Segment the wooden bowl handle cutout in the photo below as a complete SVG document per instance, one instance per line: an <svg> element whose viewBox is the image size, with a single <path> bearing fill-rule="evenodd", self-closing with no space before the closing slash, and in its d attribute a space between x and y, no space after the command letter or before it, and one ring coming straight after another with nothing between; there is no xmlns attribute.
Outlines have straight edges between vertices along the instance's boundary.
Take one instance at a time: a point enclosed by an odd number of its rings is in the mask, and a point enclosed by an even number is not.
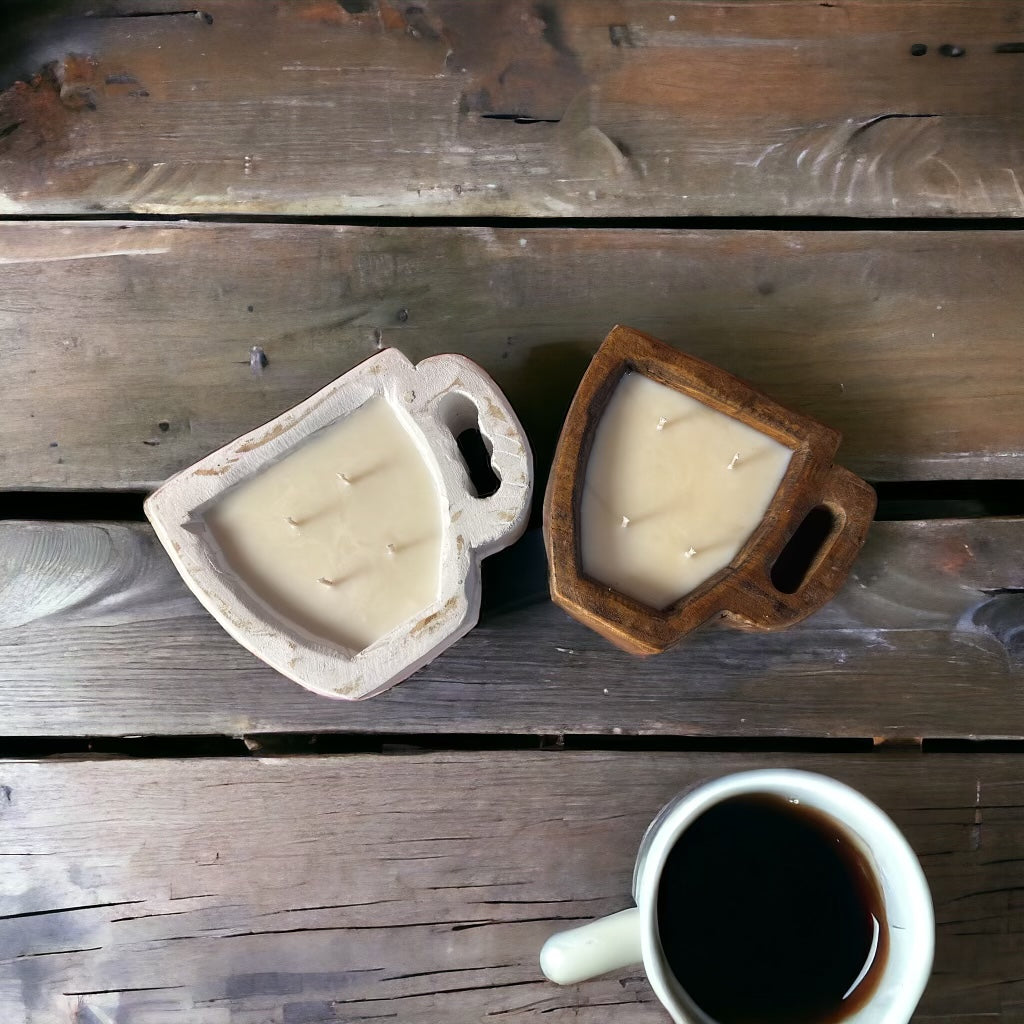
<svg viewBox="0 0 1024 1024"><path fill-rule="evenodd" d="M874 515L878 500L872 487L844 467L833 465L826 479L820 497L779 552L747 572L740 569L724 616L734 625L747 630L770 631L786 628L807 617L833 598L844 582L864 541Z"/></svg>

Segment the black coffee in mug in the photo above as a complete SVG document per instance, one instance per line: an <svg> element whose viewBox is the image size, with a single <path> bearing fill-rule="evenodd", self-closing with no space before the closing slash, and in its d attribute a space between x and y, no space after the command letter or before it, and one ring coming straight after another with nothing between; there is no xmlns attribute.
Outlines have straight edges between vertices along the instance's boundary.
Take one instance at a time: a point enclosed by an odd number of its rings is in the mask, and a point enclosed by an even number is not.
<svg viewBox="0 0 1024 1024"><path fill-rule="evenodd" d="M888 947L888 933L880 885L862 853L843 829L827 815L774 795L749 794L725 800L709 808L681 834L670 852L661 877L657 895L658 933L669 968L691 999L718 1024L829 1024L852 1014L869 1000L884 969Z"/></svg>

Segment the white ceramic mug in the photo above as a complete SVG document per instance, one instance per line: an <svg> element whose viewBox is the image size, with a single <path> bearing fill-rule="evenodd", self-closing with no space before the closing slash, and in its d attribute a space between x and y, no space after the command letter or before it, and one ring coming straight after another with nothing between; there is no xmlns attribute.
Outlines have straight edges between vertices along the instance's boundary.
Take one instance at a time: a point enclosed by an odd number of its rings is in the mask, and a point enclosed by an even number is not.
<svg viewBox="0 0 1024 1024"><path fill-rule="evenodd" d="M734 774L706 783L670 802L651 823L642 841L633 876L633 894L636 907L553 936L543 947L539 961L546 977L560 984L572 984L624 967L642 963L654 991L677 1024L715 1024L686 993L667 964L659 938L657 915L658 886L668 855L683 832L710 807L729 798L750 794L775 795L827 814L859 847L880 885L888 930L888 956L871 998L843 1020L843 1024L907 1024L930 976L934 946L934 914L929 890L918 860L901 832L886 814L859 792L829 777L797 770L761 770Z"/></svg>

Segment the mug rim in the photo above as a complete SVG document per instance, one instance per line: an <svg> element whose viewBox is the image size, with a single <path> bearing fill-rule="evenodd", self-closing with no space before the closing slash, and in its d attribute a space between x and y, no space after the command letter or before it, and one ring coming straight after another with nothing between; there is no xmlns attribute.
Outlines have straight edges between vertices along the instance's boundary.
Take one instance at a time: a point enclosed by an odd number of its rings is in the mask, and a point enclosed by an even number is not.
<svg viewBox="0 0 1024 1024"><path fill-rule="evenodd" d="M829 776L798 769L756 769L722 776L702 783L666 804L649 826L640 847L634 873L633 894L640 912L643 967L657 996L678 1024L718 1024L693 1001L664 961L657 926L657 886L670 850L688 827L709 808L735 796L760 793L808 800L808 804L836 821L863 845L877 882L882 887L878 852L884 847L887 861L897 861L901 887L911 908L914 935L913 958L904 969L893 1000L874 1024L906 1024L914 1011L930 977L934 953L934 911L927 880L914 851L900 829L884 811L858 790ZM876 992L863 1007L842 1021L855 1024L874 1002L879 988L894 967L890 959L877 983ZM892 930L891 916L887 913L887 927Z"/></svg>

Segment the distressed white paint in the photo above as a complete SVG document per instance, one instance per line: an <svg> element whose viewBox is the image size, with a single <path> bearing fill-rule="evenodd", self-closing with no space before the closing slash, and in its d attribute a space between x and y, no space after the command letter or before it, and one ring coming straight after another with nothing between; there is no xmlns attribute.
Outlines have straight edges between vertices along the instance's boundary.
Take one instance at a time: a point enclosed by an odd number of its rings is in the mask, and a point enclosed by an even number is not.
<svg viewBox="0 0 1024 1024"><path fill-rule="evenodd" d="M168 481L146 501L146 513L182 577L206 608L239 643L288 677L316 693L355 700L383 691L413 673L470 630L478 619L480 597L479 559L514 542L526 527L532 490L532 453L517 417L492 380L473 361L459 355L438 355L414 365L396 349L384 349L291 410L215 452ZM297 444L375 397L386 400L408 427L438 487L446 522L441 541L440 580L436 602L355 655L337 644L308 636L253 598L232 573L219 563L202 515L225 492L289 453ZM492 451L490 462L501 483L495 494L483 499L475 497L455 441L456 434L476 424Z"/></svg>

